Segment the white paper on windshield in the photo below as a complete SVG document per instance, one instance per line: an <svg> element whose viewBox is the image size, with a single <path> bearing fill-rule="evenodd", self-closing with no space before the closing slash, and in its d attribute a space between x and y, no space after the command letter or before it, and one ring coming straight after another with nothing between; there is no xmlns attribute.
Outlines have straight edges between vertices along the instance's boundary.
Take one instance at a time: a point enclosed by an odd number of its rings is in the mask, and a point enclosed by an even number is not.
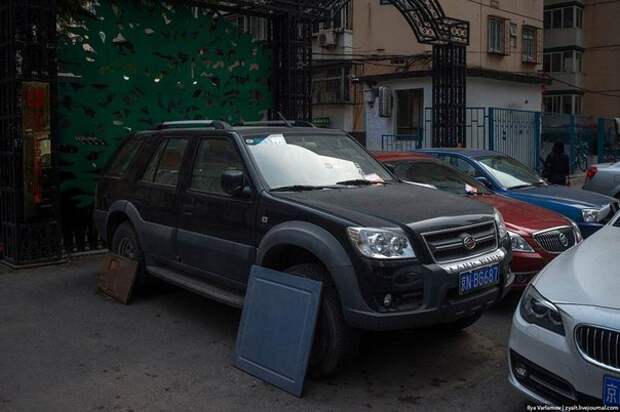
<svg viewBox="0 0 620 412"><path fill-rule="evenodd" d="M365 175L365 180L375 183L385 183L384 179L382 178L377 174L376 173L372 173L372 174Z"/></svg>

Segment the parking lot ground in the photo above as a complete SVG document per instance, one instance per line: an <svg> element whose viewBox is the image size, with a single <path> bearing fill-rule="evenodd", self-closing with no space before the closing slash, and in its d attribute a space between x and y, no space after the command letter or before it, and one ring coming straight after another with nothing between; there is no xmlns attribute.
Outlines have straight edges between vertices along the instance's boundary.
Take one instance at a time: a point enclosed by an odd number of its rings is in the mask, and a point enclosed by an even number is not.
<svg viewBox="0 0 620 412"><path fill-rule="evenodd" d="M360 356L349 370L326 381L307 381L304 398L298 399L231 367L231 358L241 312L173 287L158 288L124 306L95 293L95 278L102 257L88 257L62 265L0 274L0 410L57 411L225 410L392 411L417 409L439 411L500 409L504 411L524 411L527 400L512 389L507 381L506 347L512 314L519 298L511 296L467 331L453 334L430 330L365 335Z"/></svg>

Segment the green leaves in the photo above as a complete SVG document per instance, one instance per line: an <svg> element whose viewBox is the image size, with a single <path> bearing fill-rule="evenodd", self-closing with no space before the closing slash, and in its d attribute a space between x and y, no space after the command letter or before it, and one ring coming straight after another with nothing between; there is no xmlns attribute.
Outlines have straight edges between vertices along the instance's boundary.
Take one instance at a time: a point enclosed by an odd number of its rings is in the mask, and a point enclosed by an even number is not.
<svg viewBox="0 0 620 412"><path fill-rule="evenodd" d="M140 1L116 3L106 0L101 0L87 10L82 8L80 21L64 24L59 34L59 71L61 75L59 85L60 118L61 168L64 178L60 189L79 208L91 207L97 175L129 131L147 129L162 121L191 119L222 119L230 122L257 120L272 104L269 87L271 51L247 34L238 32L237 28L223 18L204 11L193 14L192 9L184 6L172 6L157 2Z"/></svg>

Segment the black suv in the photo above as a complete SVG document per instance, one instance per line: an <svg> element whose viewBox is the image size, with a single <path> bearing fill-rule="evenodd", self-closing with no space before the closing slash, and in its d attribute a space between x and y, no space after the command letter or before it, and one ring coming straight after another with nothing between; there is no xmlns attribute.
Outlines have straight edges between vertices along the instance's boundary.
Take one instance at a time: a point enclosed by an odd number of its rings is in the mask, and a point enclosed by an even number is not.
<svg viewBox="0 0 620 412"><path fill-rule="evenodd" d="M461 329L474 323L485 309L503 297L512 285L509 264L511 258L510 241L500 215L494 209L475 201L401 181L344 131L263 123L233 128L218 121L166 122L155 130L137 133L127 139L109 163L99 183L94 218L100 232L113 252L139 261L142 281L151 275L230 305L241 308L251 265L257 265L322 281L324 286L316 337L310 361L310 371L315 375L329 375L356 352L359 330L383 330L406 329L438 324Z"/></svg>

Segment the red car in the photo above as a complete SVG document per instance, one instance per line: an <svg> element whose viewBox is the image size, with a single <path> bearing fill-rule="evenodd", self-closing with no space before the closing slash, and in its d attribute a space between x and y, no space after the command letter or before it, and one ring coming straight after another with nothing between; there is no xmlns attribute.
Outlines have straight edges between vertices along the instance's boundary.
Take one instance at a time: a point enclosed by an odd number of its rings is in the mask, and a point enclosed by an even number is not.
<svg viewBox="0 0 620 412"><path fill-rule="evenodd" d="M558 255L582 240L578 227L569 219L555 212L492 193L481 183L473 177L427 155L415 153L374 153L377 159L389 165L398 177L406 181L421 184L430 185L437 189L473 198L494 207L501 212L512 240L513 256L511 267L516 276L514 288L523 289L533 277Z"/></svg>

